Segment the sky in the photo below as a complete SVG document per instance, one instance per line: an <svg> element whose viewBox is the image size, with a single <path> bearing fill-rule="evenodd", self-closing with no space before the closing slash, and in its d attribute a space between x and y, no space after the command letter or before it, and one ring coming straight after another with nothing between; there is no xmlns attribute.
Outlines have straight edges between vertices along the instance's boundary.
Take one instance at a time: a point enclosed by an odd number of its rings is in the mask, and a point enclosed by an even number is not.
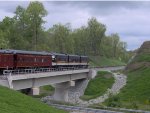
<svg viewBox="0 0 150 113"><path fill-rule="evenodd" d="M107 28L106 35L109 35L113 33L118 33L122 41L128 42L127 43L128 47L126 48L129 50L133 50L138 48L144 41L149 40L150 40L150 1L132 1L128 2L122 1L94 1L96 2L90 1L67 1L41 1L48 12L48 15L43 19L47 21L48 22L43 25L47 29L51 27L55 24L61 23L62 24L70 23L73 29L78 28L82 26L86 26L89 18L96 17L99 22L105 24ZM14 15L15 10L18 5L19 5L25 8L29 5L29 1L0 1L0 21L1 21L6 17L4 16L13 17Z"/></svg>

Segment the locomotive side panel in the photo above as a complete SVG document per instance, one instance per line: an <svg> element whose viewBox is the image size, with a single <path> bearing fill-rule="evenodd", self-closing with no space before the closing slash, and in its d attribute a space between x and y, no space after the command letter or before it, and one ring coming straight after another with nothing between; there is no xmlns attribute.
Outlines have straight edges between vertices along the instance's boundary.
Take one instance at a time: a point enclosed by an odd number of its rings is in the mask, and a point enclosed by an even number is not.
<svg viewBox="0 0 150 113"><path fill-rule="evenodd" d="M80 61L82 66L86 66L87 68L89 60L87 56L81 56L80 58L81 60Z"/></svg>
<svg viewBox="0 0 150 113"><path fill-rule="evenodd" d="M66 55L67 56L61 55L56 55L56 63L68 63L68 56Z"/></svg>
<svg viewBox="0 0 150 113"><path fill-rule="evenodd" d="M69 65L72 66L80 66L80 56L76 55L69 55Z"/></svg>

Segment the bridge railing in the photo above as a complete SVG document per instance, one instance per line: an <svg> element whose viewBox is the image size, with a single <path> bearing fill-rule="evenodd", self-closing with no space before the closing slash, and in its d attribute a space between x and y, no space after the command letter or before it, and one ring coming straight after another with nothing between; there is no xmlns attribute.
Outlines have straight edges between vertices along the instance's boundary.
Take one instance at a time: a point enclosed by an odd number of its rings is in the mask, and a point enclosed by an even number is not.
<svg viewBox="0 0 150 113"><path fill-rule="evenodd" d="M0 80L6 80L7 78L7 76L3 75L1 75L0 78Z"/></svg>
<svg viewBox="0 0 150 113"><path fill-rule="evenodd" d="M62 71L75 70L88 69L83 67L82 68L76 67L64 67L62 68L43 68L31 69L27 69L13 70L5 70L3 71L3 75L7 76L8 75L11 73L11 75L28 74L39 73L43 72L41 73L46 72L51 72Z"/></svg>

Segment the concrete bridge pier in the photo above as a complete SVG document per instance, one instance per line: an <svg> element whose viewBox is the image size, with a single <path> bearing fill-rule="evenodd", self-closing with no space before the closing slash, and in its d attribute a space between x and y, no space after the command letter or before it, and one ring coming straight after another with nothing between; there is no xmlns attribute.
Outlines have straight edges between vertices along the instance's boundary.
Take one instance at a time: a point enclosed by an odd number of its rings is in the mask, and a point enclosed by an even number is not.
<svg viewBox="0 0 150 113"><path fill-rule="evenodd" d="M58 83L54 85L55 89L54 95L53 96L54 100L61 101L69 102L68 101L68 91L70 87L70 86L75 85L75 82L74 81L70 81L68 82Z"/></svg>
<svg viewBox="0 0 150 113"><path fill-rule="evenodd" d="M39 95L40 93L40 88L38 87L33 87L32 89L32 93L31 91L32 95Z"/></svg>

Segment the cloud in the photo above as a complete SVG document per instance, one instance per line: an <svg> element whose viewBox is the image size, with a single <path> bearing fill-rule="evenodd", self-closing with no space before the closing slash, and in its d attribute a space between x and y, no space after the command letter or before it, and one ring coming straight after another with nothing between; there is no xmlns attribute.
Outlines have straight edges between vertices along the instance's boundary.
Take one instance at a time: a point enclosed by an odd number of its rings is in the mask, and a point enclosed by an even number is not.
<svg viewBox="0 0 150 113"><path fill-rule="evenodd" d="M0 10L2 10L8 13L14 13L16 9L17 6L19 5L25 8L28 6L29 2L30 1L18 1L20 2L16 1L0 1Z"/></svg>
<svg viewBox="0 0 150 113"><path fill-rule="evenodd" d="M51 3L53 4L48 3L48 4L44 2L44 5L45 7L48 11L49 14L46 18L45 16L45 20L47 20L46 27L50 26L48 27L50 27L55 24L62 23L62 24L71 23L71 24L73 28L77 28L85 24L86 24L88 18L92 17L91 16L87 11L83 9L84 10L76 9L76 7L73 7L69 4L63 4L63 6L60 6L60 4L58 5Z"/></svg>

